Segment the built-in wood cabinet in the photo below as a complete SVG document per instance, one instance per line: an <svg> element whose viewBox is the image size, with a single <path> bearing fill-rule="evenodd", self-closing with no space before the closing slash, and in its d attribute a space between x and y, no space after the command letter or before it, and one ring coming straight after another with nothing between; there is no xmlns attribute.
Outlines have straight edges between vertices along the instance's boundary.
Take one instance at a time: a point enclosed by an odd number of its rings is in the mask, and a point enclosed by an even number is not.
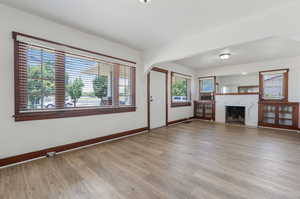
<svg viewBox="0 0 300 199"><path fill-rule="evenodd" d="M261 126L271 127L278 128L294 129L298 129L299 119L299 103L287 102L260 102L259 105L259 120L258 125Z"/></svg>
<svg viewBox="0 0 300 199"><path fill-rule="evenodd" d="M194 101L194 114L195 118L207 120L215 120L215 101L210 101L211 100L207 101Z"/></svg>

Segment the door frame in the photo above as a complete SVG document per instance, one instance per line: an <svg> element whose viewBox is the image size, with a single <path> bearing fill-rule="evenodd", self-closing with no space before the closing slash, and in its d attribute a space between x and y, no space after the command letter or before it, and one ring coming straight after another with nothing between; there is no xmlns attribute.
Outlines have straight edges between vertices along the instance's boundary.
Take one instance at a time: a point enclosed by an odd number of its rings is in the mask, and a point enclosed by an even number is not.
<svg viewBox="0 0 300 199"><path fill-rule="evenodd" d="M150 130L150 114L151 116L150 107L150 94L151 96L150 89L150 82L151 84L150 75L151 71L160 72L166 74L165 81L165 85L166 89L165 93L166 109L166 117L165 126L168 126L168 108L169 104L168 103L168 75L169 71L167 70L156 67L154 67L148 72L147 77L147 120L148 130Z"/></svg>

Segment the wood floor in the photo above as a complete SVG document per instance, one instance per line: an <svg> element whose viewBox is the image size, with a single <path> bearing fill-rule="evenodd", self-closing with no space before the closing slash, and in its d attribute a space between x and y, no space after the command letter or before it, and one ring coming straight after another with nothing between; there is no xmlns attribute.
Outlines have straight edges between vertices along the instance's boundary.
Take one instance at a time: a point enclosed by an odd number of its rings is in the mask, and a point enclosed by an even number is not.
<svg viewBox="0 0 300 199"><path fill-rule="evenodd" d="M222 199L248 198L253 199L300 199L300 135L294 133L274 130L237 127L195 121L188 124L181 124L154 130L150 133L141 134L128 138L62 154L54 158L43 159L20 165L0 170L0 199L6 199L106 199Z"/></svg>

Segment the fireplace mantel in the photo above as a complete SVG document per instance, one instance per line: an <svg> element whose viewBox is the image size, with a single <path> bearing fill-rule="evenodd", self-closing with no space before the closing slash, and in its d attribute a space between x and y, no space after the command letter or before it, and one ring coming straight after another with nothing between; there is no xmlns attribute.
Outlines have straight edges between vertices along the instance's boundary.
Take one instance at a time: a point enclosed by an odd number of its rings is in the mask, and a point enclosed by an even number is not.
<svg viewBox="0 0 300 199"><path fill-rule="evenodd" d="M259 93L257 92L253 92L249 93L216 93L216 95L259 95Z"/></svg>
<svg viewBox="0 0 300 199"><path fill-rule="evenodd" d="M245 108L245 125L250 126L257 126L258 120L258 104L259 96L257 95L246 95L248 96L242 95L217 95L216 98L216 121L218 122L225 123L226 121L226 106L244 106Z"/></svg>

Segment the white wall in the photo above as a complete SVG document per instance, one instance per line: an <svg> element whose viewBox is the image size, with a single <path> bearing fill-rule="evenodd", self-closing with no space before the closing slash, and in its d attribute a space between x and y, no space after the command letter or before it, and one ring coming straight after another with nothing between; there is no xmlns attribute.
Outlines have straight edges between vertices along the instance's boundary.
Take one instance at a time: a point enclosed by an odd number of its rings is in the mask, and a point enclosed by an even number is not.
<svg viewBox="0 0 300 199"><path fill-rule="evenodd" d="M102 136L128 130L145 127L147 126L146 111L146 79L140 57L140 53L124 46L87 34L83 33L71 28L34 16L19 11L0 4L0 16L1 20L0 39L0 88L1 92L0 103L0 159L6 157L60 145ZM137 112L93 116L72 118L47 120L42 121L14 122L13 116L14 114L14 69L13 42L11 34L12 30L56 41L118 57L132 60L137 62L137 79L136 83L137 89Z"/></svg>
<svg viewBox="0 0 300 199"><path fill-rule="evenodd" d="M138 128L147 127L147 76L144 72L143 64L141 59L140 52L114 42L109 41L71 28L9 7L4 6L0 4L0 16L1 20L0 39L0 89L2 94L0 98L0 159L3 158L47 148L107 135ZM81 117L23 122L15 122L13 118L14 112L14 62L12 31L15 31L32 35L94 51L137 62L136 95L137 111L135 112ZM190 117L193 115L192 107L173 108L169 108L169 121ZM172 63L163 66L175 72L190 74L194 74L196 72Z"/></svg>
<svg viewBox="0 0 300 199"><path fill-rule="evenodd" d="M191 95L192 102L195 98L196 100L196 91L194 78L196 73L197 72L193 70L182 65L177 64L173 63L165 63L157 66L157 67L165 69L169 71L168 78L169 78L168 83L168 97L169 107L168 111L169 119L168 117L169 122L172 121L188 118L193 116L193 104L192 106L184 107L171 107L171 94L170 96L171 90L171 72L176 72L188 75L192 75L193 77L192 84L191 82L192 96Z"/></svg>
<svg viewBox="0 0 300 199"><path fill-rule="evenodd" d="M216 81L218 84L219 82L219 87L220 91L218 92L221 92L223 87L226 87L227 93L233 93L238 92L238 87L241 86L252 86L259 85L259 74L257 73L253 74L243 75L239 74L241 75L220 76L217 76Z"/></svg>

